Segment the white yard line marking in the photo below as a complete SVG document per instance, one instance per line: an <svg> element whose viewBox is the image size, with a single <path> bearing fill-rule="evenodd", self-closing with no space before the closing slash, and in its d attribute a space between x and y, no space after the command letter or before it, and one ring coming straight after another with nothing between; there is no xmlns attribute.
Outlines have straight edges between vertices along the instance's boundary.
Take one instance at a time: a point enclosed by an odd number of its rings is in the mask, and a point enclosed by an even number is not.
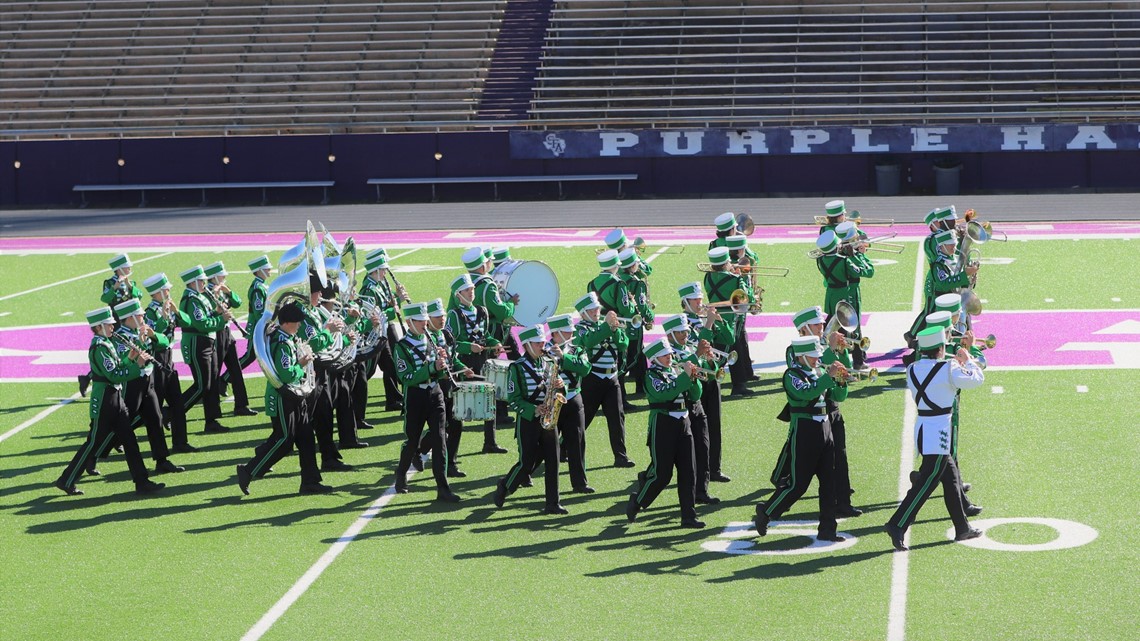
<svg viewBox="0 0 1140 641"><path fill-rule="evenodd" d="M80 280L101 274L106 274L110 272L108 268L48 284L31 289L0 297L0 301L6 300L61 285ZM167 251L166 252L133 261L136 264L171 255L175 252Z"/></svg>
<svg viewBox="0 0 1140 641"><path fill-rule="evenodd" d="M67 311L60 314L61 317L68 317L74 315L74 311Z"/></svg>
<svg viewBox="0 0 1140 641"><path fill-rule="evenodd" d="M1045 297L1044 302L1048 303L1052 303L1055 302L1053 298L1046 298Z"/></svg>
<svg viewBox="0 0 1140 641"><path fill-rule="evenodd" d="M991 390L993 394L1003 394L1005 389L1001 386L993 386L992 385Z"/></svg>
<svg viewBox="0 0 1140 641"><path fill-rule="evenodd" d="M56 411L80 398L80 394L77 392L66 399L61 400L58 404L49 407L43 410L28 420L12 429L0 435L0 443L44 419Z"/></svg>
<svg viewBox="0 0 1140 641"><path fill-rule="evenodd" d="M335 542L306 572L241 639L241 641L258 641L272 626L307 590L356 537L372 519L378 516L380 512L396 495L394 483L356 519ZM409 478L416 473L414 469L409 472Z"/></svg>
<svg viewBox="0 0 1140 641"><path fill-rule="evenodd" d="M647 258L645 261L647 264L651 262L659 256L666 252L671 246L663 246Z"/></svg>
<svg viewBox="0 0 1140 641"><path fill-rule="evenodd" d="M0 317L4 317L9 315L13 312L7 311L5 312L0 312Z"/></svg>
<svg viewBox="0 0 1140 641"><path fill-rule="evenodd" d="M1110 299L1113 302L1121 302L1121 298L1117 297L1114 297Z"/></svg>
<svg viewBox="0 0 1140 641"><path fill-rule="evenodd" d="M905 640L906 612L909 566L909 551L894 551L892 558L892 568L887 641L901 641ZM915 445L913 435L914 425L917 418L917 407L908 390L904 396L904 410L898 486L898 498L900 502L905 498L910 486L909 478L915 454ZM924 256L922 252L916 252L915 278L912 299L912 312L916 314L921 309L924 278ZM908 529L903 541L909 546L910 534Z"/></svg>
<svg viewBox="0 0 1140 641"><path fill-rule="evenodd" d="M1077 387L1076 385L1076 392L1079 393L1087 393L1089 390L1087 386L1082 385L1078 385Z"/></svg>

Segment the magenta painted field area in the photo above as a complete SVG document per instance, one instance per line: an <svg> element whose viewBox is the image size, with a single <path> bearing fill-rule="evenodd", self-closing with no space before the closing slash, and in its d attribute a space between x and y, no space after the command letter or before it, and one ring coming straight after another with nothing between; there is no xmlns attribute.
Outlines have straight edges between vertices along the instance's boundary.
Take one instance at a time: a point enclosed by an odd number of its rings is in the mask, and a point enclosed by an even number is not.
<svg viewBox="0 0 1140 641"><path fill-rule="evenodd" d="M1140 310L1121 311L1011 312L988 312L976 318L976 332L980 335L994 333L999 344L987 354L990 366L996 369L1067 368L1140 368ZM0 329L0 381L69 380L87 371L86 351L91 335L85 323L27 328ZM759 369L782 369L784 350L795 333L791 326L791 314L765 314L748 318L747 324L753 359ZM902 339L893 328L908 327L912 314L883 312L865 315L864 330L872 340L870 364L881 369L899 366L903 350ZM647 341L660 337L658 329L647 332ZM189 376L189 369L179 362L177 367L183 376ZM254 363L246 371L259 374L258 366ZM239 339L239 350L244 353L246 341Z"/></svg>
<svg viewBox="0 0 1140 641"><path fill-rule="evenodd" d="M298 243L299 233L263 233L259 234L224 234L150 235L107 237L0 238L0 252L31 251L104 250L112 251L190 247L208 247L218 249L230 247L287 247ZM467 246L475 244L599 244L610 229L562 229L519 230L342 232L338 236L353 236L358 246L414 247L431 246ZM1001 229L1020 238L1068 236L1116 238L1122 235L1140 233L1140 223L1102 222L1075 223L1018 223L1000 224ZM709 226L693 227L666 227L624 228L629 239L640 236L652 244L707 242L712 235ZM802 241L807 242L815 239L819 228L809 225L797 226L758 226L750 240L754 243ZM920 224L898 224L891 228L900 238L919 239L927 236L927 228ZM879 227L868 227L868 233L875 234Z"/></svg>

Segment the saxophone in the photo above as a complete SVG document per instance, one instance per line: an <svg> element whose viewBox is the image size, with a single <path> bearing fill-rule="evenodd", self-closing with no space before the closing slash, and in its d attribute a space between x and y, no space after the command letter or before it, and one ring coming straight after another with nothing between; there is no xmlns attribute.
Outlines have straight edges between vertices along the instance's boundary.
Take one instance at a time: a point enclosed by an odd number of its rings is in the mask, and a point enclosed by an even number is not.
<svg viewBox="0 0 1140 641"><path fill-rule="evenodd" d="M540 425L543 430L552 430L556 428L562 407L567 400L561 392L554 392L554 381L559 380L559 360L551 356L544 359L546 364L543 369L548 388L548 392L540 407Z"/></svg>

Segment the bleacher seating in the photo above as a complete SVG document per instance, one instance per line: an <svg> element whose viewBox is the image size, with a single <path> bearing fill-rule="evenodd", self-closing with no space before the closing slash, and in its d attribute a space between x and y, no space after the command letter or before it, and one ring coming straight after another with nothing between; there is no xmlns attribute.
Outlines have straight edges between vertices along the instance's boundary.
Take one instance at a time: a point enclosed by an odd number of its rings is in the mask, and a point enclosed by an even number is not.
<svg viewBox="0 0 1140 641"><path fill-rule="evenodd" d="M630 0L561 0L555 4L530 112L532 119L549 124L591 122L662 124L666 123L763 124L933 122L1098 118L1134 119L1140 112L1140 2L933 1L920 3L901 0L870 2L670 0L649 3Z"/></svg>
<svg viewBox="0 0 1140 641"><path fill-rule="evenodd" d="M469 121L475 114L507 0L396 1L348 0L98 0L44 0L0 3L0 129L176 129L289 131L293 127L387 123Z"/></svg>

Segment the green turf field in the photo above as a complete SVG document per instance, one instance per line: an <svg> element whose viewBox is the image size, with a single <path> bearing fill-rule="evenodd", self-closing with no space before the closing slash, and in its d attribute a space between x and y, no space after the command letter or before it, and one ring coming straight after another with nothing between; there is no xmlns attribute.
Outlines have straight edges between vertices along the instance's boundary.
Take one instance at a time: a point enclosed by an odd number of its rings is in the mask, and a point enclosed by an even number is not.
<svg viewBox="0 0 1140 641"><path fill-rule="evenodd" d="M839 526L858 541L839 551L796 555L726 554L701 547L721 540L728 524L748 521L769 490L768 476L787 429L774 418L785 401L773 375L762 376L754 399L724 402L725 471L734 481L710 487L722 504L697 507L707 529L679 530L676 494L670 488L633 525L625 523L624 502L636 470L613 469L602 419L588 429L587 472L597 495L563 495L568 517L543 516L542 478L494 510L489 493L515 460L511 428L501 428L498 440L513 450L507 455L478 454L482 429L470 424L459 455L467 476L452 485L466 499L457 507L435 505L430 472L411 478L412 493L393 497L305 592L264 631L263 639L708 639L739 636L767 639L861 640L887 638L896 556L881 527L897 503L905 392L900 374L889 374L853 392L844 406L855 504L867 512ZM171 457L188 471L158 478L169 485L157 498L135 498L122 457L99 463L104 476L80 481L85 496L66 497L50 485L85 436L87 399L71 401L0 444L0 640L241 640L391 485L401 437L398 416L383 412L383 387L375 380L368 416L377 429L360 433L373 447L344 452L355 471L324 474L337 494L299 497L296 457L287 457L244 498L234 483L233 470L269 432L266 418L225 418L230 434L203 436L201 408L190 411L189 435L202 452ZM961 467L985 518L1048 517L1091 526L1099 536L1083 547L1018 553L968 547L945 540L949 521L937 490L911 531L905 611L905 639L1132 640L1140 623L1135 606L1137 554L1135 462L1140 453L1134 392L1140 385L1140 369L988 371L986 384L963 398ZM1103 275L1131 273L1133 240L1034 241L987 246L986 256L1015 258L984 282L988 310L1137 308L1136 287ZM97 303L103 272L23 295L13 294L106 269L106 255L0 257L0 270L28 275L0 284L0 328L78 322ZM765 311L790 313L821 300L822 285L804 244L759 245L763 264L789 266L793 274L766 282ZM888 260L864 289L865 312L909 312L913 303L916 243L908 243L906 254L875 256ZM458 265L460 249L391 250L401 280L415 298L441 296L459 269L430 269ZM74 395L74 383L0 383L0 435ZM136 279L164 270L173 281L189 265L224 260L231 271L230 286L245 296L248 252L133 253ZM545 260L559 275L565 312L596 271L593 247L519 247L514 257ZM693 244L682 253L664 253L654 258L653 293L660 313L677 309L676 285L701 277L693 268L704 248ZM1023 545L1050 542L1057 533L1043 526L1017 523L994 527L992 539ZM627 416L627 444L639 470L647 463L645 410ZM809 539L772 534L749 549L762 552L795 551ZM815 487L783 519L815 519ZM262 377L249 379L254 408L261 408Z"/></svg>

